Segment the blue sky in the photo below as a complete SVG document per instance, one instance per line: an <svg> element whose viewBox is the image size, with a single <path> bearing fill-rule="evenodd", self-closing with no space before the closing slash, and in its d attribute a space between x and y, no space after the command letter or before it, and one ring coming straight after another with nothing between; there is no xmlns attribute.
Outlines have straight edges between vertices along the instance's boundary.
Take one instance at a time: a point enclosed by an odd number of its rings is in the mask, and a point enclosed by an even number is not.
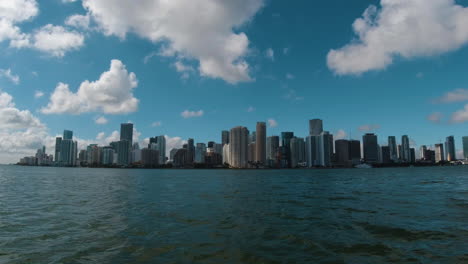
<svg viewBox="0 0 468 264"><path fill-rule="evenodd" d="M5 127L0 127L0 162L13 162L21 156L30 155L41 145L53 147L53 138L65 129L72 129L81 146L94 142L104 144L115 138L120 123L130 121L135 123L139 140L162 134L170 138L170 147L179 145L190 136L199 142L220 139L220 132L241 124L253 130L257 121L269 121L268 135L278 135L282 131L294 131L299 137L308 134L308 119L323 118L325 129L340 137L360 138L364 132L376 132L383 146L388 136L408 134L416 145L433 145L449 135L456 136L457 149L461 149L461 137L467 135L468 105L468 68L466 64L468 57L468 2L447 0L316 1L242 0L176 0L172 1L142 0L139 6L128 0L53 0L47 1L13 0L0 3L0 88L0 119Z"/></svg>

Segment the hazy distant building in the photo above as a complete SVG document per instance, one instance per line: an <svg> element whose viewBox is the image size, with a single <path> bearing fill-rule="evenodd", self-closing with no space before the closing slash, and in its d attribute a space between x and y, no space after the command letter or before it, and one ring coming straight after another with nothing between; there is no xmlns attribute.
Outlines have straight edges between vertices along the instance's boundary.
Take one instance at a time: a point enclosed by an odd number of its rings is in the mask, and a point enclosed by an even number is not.
<svg viewBox="0 0 468 264"><path fill-rule="evenodd" d="M305 164L305 142L303 138L301 138L293 137L290 142L291 160L291 166L292 168L301 167L304 162Z"/></svg>
<svg viewBox="0 0 468 264"><path fill-rule="evenodd" d="M190 138L189 138L187 142L187 148L186 161L188 165L192 165L194 161L195 156L195 152L194 139Z"/></svg>
<svg viewBox="0 0 468 264"><path fill-rule="evenodd" d="M158 167L159 165L159 160L160 158L159 151L155 149L147 148L143 148L141 151L141 164L145 167L151 168Z"/></svg>
<svg viewBox="0 0 468 264"><path fill-rule="evenodd" d="M290 161L291 163L290 156L290 140L294 137L294 133L292 132L282 132L281 135L282 145L281 145L284 149L284 161L285 159L287 163L286 167L290 167Z"/></svg>
<svg viewBox="0 0 468 264"><path fill-rule="evenodd" d="M450 136L446 138L445 146L446 156L446 160L449 161L455 161L456 159L456 153L454 137L452 136Z"/></svg>
<svg viewBox="0 0 468 264"><path fill-rule="evenodd" d="M388 144L390 155L390 160L394 162L398 162L398 152L396 140L395 136L389 136L388 139Z"/></svg>
<svg viewBox="0 0 468 264"><path fill-rule="evenodd" d="M158 156L159 154L158 160L158 164L160 165L164 165L166 162L166 139L164 135L159 136L150 138L150 141L148 147L158 151Z"/></svg>
<svg viewBox="0 0 468 264"><path fill-rule="evenodd" d="M391 162L390 155L390 147L388 146L382 146L380 150L380 162L383 164L389 164Z"/></svg>
<svg viewBox="0 0 468 264"><path fill-rule="evenodd" d="M350 158L350 143L348 140L342 139L340 140L336 140L335 143L336 163L341 166L348 166L349 163L351 159Z"/></svg>
<svg viewBox="0 0 468 264"><path fill-rule="evenodd" d="M327 131L325 131L320 134L319 139L319 154L320 160L319 158L320 164L318 165L325 167L329 167L333 164L331 164L331 160L333 152L332 153L333 145L333 138L331 134Z"/></svg>
<svg viewBox="0 0 468 264"><path fill-rule="evenodd" d="M310 135L306 137L306 144L305 148L306 154L306 163L308 168L319 166L320 164L320 150L319 146L320 142L320 136L310 136Z"/></svg>
<svg viewBox="0 0 468 264"><path fill-rule="evenodd" d="M222 131L221 139L221 143L222 145L229 144L229 131Z"/></svg>
<svg viewBox="0 0 468 264"><path fill-rule="evenodd" d="M353 163L354 164L358 163L361 159L362 155L361 154L361 142L358 140L350 140L349 143L349 155L350 159Z"/></svg>
<svg viewBox="0 0 468 264"><path fill-rule="evenodd" d="M268 164L270 167L274 167L276 164L277 156L280 145L279 142L279 136L271 136L267 138L266 145L266 152L268 163Z"/></svg>
<svg viewBox="0 0 468 264"><path fill-rule="evenodd" d="M427 156L427 147L426 145L422 145L420 148L420 159L422 160L426 160Z"/></svg>
<svg viewBox="0 0 468 264"><path fill-rule="evenodd" d="M262 164L266 164L266 133L267 135L266 128L266 123L264 122L258 122L256 126L256 149L255 153L256 157L255 161L256 161Z"/></svg>
<svg viewBox="0 0 468 264"><path fill-rule="evenodd" d="M309 135L314 136L320 136L323 131L323 121L320 119L311 119L313 120L309 120Z"/></svg>
<svg viewBox="0 0 468 264"><path fill-rule="evenodd" d="M363 136L363 144L364 158L365 162L372 163L377 163L379 159L378 152L379 152L378 147L378 142L377 135L370 133L368 133Z"/></svg>
<svg viewBox="0 0 468 264"><path fill-rule="evenodd" d="M173 160L173 166L176 167L183 167L187 166L188 154L188 149L186 148L181 148L183 149L178 149L174 155Z"/></svg>
<svg viewBox="0 0 468 264"><path fill-rule="evenodd" d="M402 162L411 162L410 151L410 147L409 138L407 135L403 135L402 138Z"/></svg>
<svg viewBox="0 0 468 264"><path fill-rule="evenodd" d="M463 143L463 151L464 159L467 160L468 160L468 136L464 136L462 139Z"/></svg>
<svg viewBox="0 0 468 264"><path fill-rule="evenodd" d="M436 144L435 147L435 160L436 162L440 162L445 160L444 149L444 145L442 144Z"/></svg>
<svg viewBox="0 0 468 264"><path fill-rule="evenodd" d="M415 148L410 148L410 158L409 162L411 163L415 163L416 161L416 153Z"/></svg>
<svg viewBox="0 0 468 264"><path fill-rule="evenodd" d="M207 149L205 144L203 143L198 143L196 144L195 153L195 158L194 162L200 164L204 164L205 162L205 157Z"/></svg>
<svg viewBox="0 0 468 264"><path fill-rule="evenodd" d="M246 127L238 126L239 127L232 128L230 132L229 147L229 154L230 166L234 168L247 168L248 164L248 140L249 132Z"/></svg>
<svg viewBox="0 0 468 264"><path fill-rule="evenodd" d="M61 161L60 154L62 141L62 137L56 137L55 150L55 162L58 163Z"/></svg>
<svg viewBox="0 0 468 264"><path fill-rule="evenodd" d="M114 159L114 154L115 152L113 148L109 147L104 147L102 151L102 164L106 166L109 166L113 164L114 162L113 157Z"/></svg>
<svg viewBox="0 0 468 264"><path fill-rule="evenodd" d="M248 162L249 164L253 164L256 163L256 142L252 142L248 144Z"/></svg>

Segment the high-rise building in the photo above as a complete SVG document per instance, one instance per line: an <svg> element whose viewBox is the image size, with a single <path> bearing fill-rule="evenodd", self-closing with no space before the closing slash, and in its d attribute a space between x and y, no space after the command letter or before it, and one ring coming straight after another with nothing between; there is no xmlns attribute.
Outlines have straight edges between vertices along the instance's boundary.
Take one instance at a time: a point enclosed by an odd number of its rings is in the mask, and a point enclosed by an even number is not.
<svg viewBox="0 0 468 264"><path fill-rule="evenodd" d="M323 131L323 121L320 119L311 119L313 120L309 120L309 135L314 136L319 136Z"/></svg>
<svg viewBox="0 0 468 264"><path fill-rule="evenodd" d="M350 140L349 143L349 155L350 159L354 164L358 163L361 159L361 142L358 140Z"/></svg>
<svg viewBox="0 0 468 264"><path fill-rule="evenodd" d="M398 145L397 147L398 153L399 161L403 161L403 150L402 145Z"/></svg>
<svg viewBox="0 0 468 264"><path fill-rule="evenodd" d="M377 163L379 159L378 152L379 152L378 147L378 142L377 135L370 133L368 133L363 136L363 144L364 158L365 162L372 163Z"/></svg>
<svg viewBox="0 0 468 264"><path fill-rule="evenodd" d="M277 155L280 146L279 141L279 136L271 136L267 138L266 145L266 152L268 163L268 164L270 167L274 167L276 165Z"/></svg>
<svg viewBox="0 0 468 264"><path fill-rule="evenodd" d="M252 142L248 144L248 162L249 164L253 164L256 163L256 142Z"/></svg>
<svg viewBox="0 0 468 264"><path fill-rule="evenodd" d="M281 133L282 141L282 146L284 149L284 160L286 160L287 164L287 165L285 166L290 167L290 161L291 163L290 156L290 140L294 137L294 133L292 132L283 132Z"/></svg>
<svg viewBox="0 0 468 264"><path fill-rule="evenodd" d="M131 148L130 141L126 140L120 140L122 141L118 141L117 150L117 164L121 166L126 166L130 165Z"/></svg>
<svg viewBox="0 0 468 264"><path fill-rule="evenodd" d="M72 140L73 138L73 131L68 130L64 130L63 135L63 139L66 140Z"/></svg>
<svg viewBox="0 0 468 264"><path fill-rule="evenodd" d="M64 133L63 139L60 141L59 139L60 145L60 150L59 152L60 160L59 164L62 166L76 166L77 162L78 151L77 148L77 142L72 140L73 136L73 132L71 131L65 130ZM57 145L56 148L57 150Z"/></svg>
<svg viewBox="0 0 468 264"><path fill-rule="evenodd" d="M239 127L232 128L230 132L229 147L229 156L230 166L234 168L247 168L248 164L248 138L249 132L246 127L238 126Z"/></svg>
<svg viewBox="0 0 468 264"><path fill-rule="evenodd" d="M422 145L420 148L420 159L422 160L426 160L427 156L427 147L426 145Z"/></svg>
<svg viewBox="0 0 468 264"><path fill-rule="evenodd" d="M150 138L148 148L150 148L158 151L159 158L158 159L158 164L160 165L164 165L166 162L166 139L164 135L159 136Z"/></svg>
<svg viewBox="0 0 468 264"><path fill-rule="evenodd" d="M258 122L256 126L256 157L255 161L260 163L262 164L266 164L266 123L264 122Z"/></svg>
<svg viewBox="0 0 468 264"><path fill-rule="evenodd" d="M388 146L382 146L380 152L380 162L383 164L389 164L391 160L390 157L390 147Z"/></svg>
<svg viewBox="0 0 468 264"><path fill-rule="evenodd" d="M186 155L187 161L187 165L192 165L194 161L195 156L195 152L194 139L190 138L189 138L187 142L187 151Z"/></svg>
<svg viewBox="0 0 468 264"><path fill-rule="evenodd" d="M302 164L306 161L305 158L305 142L303 138L301 138L293 137L290 142L291 160L291 167L294 168L302 166Z"/></svg>
<svg viewBox="0 0 468 264"><path fill-rule="evenodd" d="M398 162L398 152L396 140L395 136L389 136L388 139L388 144L390 155L390 160L394 162Z"/></svg>
<svg viewBox="0 0 468 264"><path fill-rule="evenodd" d="M60 154L61 151L62 137L56 137L55 150L55 162L58 163L61 161Z"/></svg>
<svg viewBox="0 0 468 264"><path fill-rule="evenodd" d="M332 164L331 165L331 160L333 152L332 153L333 146L329 144L333 144L333 138L331 134L327 131L323 131L325 132L322 132L319 138L320 159L320 166L326 167L330 167Z"/></svg>
<svg viewBox="0 0 468 264"><path fill-rule="evenodd" d="M410 147L409 138L407 135L403 135L402 138L402 161L405 162L409 163L411 161L410 152Z"/></svg>
<svg viewBox="0 0 468 264"><path fill-rule="evenodd" d="M454 137L452 136L450 136L446 138L445 146L446 156L446 160L449 161L455 161L456 159L456 153Z"/></svg>
<svg viewBox="0 0 468 264"><path fill-rule="evenodd" d="M224 147L225 144L229 144L229 131L222 131L221 142L221 143Z"/></svg>
<svg viewBox="0 0 468 264"><path fill-rule="evenodd" d="M134 145L133 144L133 124L131 123L123 123L121 124L120 135L120 139L121 141L124 140L128 141L130 146Z"/></svg>
<svg viewBox="0 0 468 264"><path fill-rule="evenodd" d="M462 139L463 143L463 151L464 159L467 160L468 160L468 136L464 136Z"/></svg>
<svg viewBox="0 0 468 264"><path fill-rule="evenodd" d="M415 148L410 148L410 158L409 162L411 163L415 163L416 161L416 153Z"/></svg>
<svg viewBox="0 0 468 264"><path fill-rule="evenodd" d="M350 143L348 140L342 139L340 140L336 140L335 143L336 163L341 166L347 166L350 160Z"/></svg>
<svg viewBox="0 0 468 264"><path fill-rule="evenodd" d="M306 144L305 148L306 154L306 159L307 167L311 168L312 167L320 166L320 146L319 148L320 142L320 136L310 136L310 135L306 137Z"/></svg>
<svg viewBox="0 0 468 264"><path fill-rule="evenodd" d="M250 133L248 139L250 144L251 143L252 143L256 141L256 131L252 131L254 132Z"/></svg>
<svg viewBox="0 0 468 264"><path fill-rule="evenodd" d="M195 153L195 163L201 164L205 163L205 157L207 149L205 144L203 143L198 143L196 144Z"/></svg>
<svg viewBox="0 0 468 264"><path fill-rule="evenodd" d="M440 162L445 160L444 149L444 145L442 144L436 144L435 147L435 160L436 162Z"/></svg>
<svg viewBox="0 0 468 264"><path fill-rule="evenodd" d="M113 164L114 162L113 157L115 152L113 148L109 147L104 147L102 153L103 157L102 158L102 164L106 166L109 166Z"/></svg>

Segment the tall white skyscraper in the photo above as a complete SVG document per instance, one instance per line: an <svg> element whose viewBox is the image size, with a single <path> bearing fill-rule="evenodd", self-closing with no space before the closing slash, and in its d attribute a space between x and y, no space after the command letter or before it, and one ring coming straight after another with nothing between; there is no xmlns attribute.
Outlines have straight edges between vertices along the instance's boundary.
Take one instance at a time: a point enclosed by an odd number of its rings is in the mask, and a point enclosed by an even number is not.
<svg viewBox="0 0 468 264"><path fill-rule="evenodd" d="M230 163L231 167L238 168L247 168L248 164L248 150L249 132L246 127L238 126L239 127L232 128L230 132L229 146L230 156L229 154Z"/></svg>

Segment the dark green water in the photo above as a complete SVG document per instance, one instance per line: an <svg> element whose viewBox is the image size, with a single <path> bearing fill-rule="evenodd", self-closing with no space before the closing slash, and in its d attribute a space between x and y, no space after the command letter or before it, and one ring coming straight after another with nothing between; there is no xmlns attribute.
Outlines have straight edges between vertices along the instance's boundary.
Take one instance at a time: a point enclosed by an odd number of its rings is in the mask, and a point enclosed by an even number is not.
<svg viewBox="0 0 468 264"><path fill-rule="evenodd" d="M352 170L245 171L197 170L121 170L99 169L35 168L8 166L0 166L0 263L231 263L468 263L468 167Z"/></svg>

